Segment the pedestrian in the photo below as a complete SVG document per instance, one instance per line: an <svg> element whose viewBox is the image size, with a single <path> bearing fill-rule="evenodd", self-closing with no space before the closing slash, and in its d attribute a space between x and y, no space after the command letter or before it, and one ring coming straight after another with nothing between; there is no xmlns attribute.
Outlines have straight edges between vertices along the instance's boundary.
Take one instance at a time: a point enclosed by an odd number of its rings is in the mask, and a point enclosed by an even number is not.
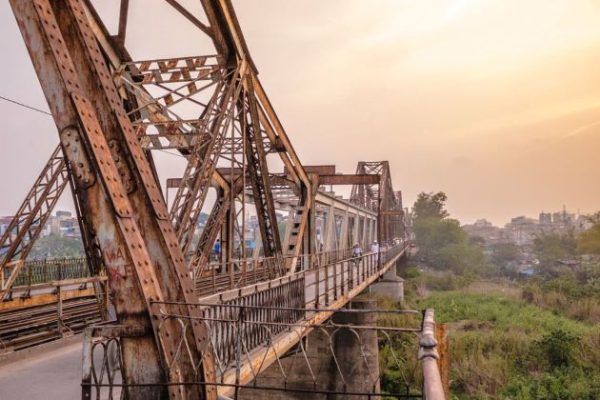
<svg viewBox="0 0 600 400"><path fill-rule="evenodd" d="M220 259L221 247L220 241L221 240L217 239L214 246L214 251L215 257L217 261Z"/></svg>
<svg viewBox="0 0 600 400"><path fill-rule="evenodd" d="M379 245L377 241L378 240L374 240L371 246L371 252L376 254L379 253Z"/></svg>
<svg viewBox="0 0 600 400"><path fill-rule="evenodd" d="M352 257L355 258L362 256L362 250L359 244L357 243L356 242L353 246L352 251Z"/></svg>
<svg viewBox="0 0 600 400"><path fill-rule="evenodd" d="M352 248L352 259L354 262L355 266L358 266L359 264L360 258L363 254L362 249L359 244L360 243L355 243Z"/></svg>

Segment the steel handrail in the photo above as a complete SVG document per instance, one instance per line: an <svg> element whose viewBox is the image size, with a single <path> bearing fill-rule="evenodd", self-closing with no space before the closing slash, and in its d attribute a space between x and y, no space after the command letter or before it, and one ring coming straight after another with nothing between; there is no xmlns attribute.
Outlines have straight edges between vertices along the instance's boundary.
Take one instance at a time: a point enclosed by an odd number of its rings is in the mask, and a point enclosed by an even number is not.
<svg viewBox="0 0 600 400"><path fill-rule="evenodd" d="M418 357L422 363L424 383L423 381L423 389L424 399L429 400L446 400L438 363L439 355L437 348L437 341L435 337L434 309L427 309L424 313L423 323Z"/></svg>

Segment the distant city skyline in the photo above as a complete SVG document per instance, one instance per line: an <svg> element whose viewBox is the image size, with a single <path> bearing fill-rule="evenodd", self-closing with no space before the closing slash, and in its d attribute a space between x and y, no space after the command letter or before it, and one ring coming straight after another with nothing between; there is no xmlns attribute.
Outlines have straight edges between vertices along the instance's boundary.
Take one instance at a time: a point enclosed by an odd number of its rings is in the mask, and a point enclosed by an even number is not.
<svg viewBox="0 0 600 400"><path fill-rule="evenodd" d="M566 207L564 209L562 208L555 210L541 210L536 213L529 214L521 213L516 213L505 221L496 222L486 217L476 218L471 221L466 221L458 220L463 224L472 224L480 220L486 220L492 223L496 226L503 226L508 223L510 223L512 219L520 217L524 217L528 218L539 219L540 214L545 213L553 214L556 213L561 213L564 211L569 214L574 214L576 217L590 215L600 210L600 209L590 212L583 212L579 210L573 210Z"/></svg>

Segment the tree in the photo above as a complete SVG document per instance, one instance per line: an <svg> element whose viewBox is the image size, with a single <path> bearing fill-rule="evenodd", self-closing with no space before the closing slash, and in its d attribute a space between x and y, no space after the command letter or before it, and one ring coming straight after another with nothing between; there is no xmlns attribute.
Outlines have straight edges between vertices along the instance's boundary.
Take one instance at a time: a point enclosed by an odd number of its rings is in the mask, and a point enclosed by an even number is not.
<svg viewBox="0 0 600 400"><path fill-rule="evenodd" d="M509 264L516 261L520 258L521 250L516 244L512 243L500 243L492 247L492 261L496 266L500 267L504 267Z"/></svg>
<svg viewBox="0 0 600 400"><path fill-rule="evenodd" d="M434 218L420 219L414 224L414 228L417 244L427 252L430 250L438 249L446 245L454 243L460 243L468 241L467 236L457 220L451 219L440 220Z"/></svg>
<svg viewBox="0 0 600 400"><path fill-rule="evenodd" d="M58 236L60 235L52 234L47 236L40 238L35 242L29 255L29 259L61 258L80 257L84 256L84 251L81 239L69 238Z"/></svg>
<svg viewBox="0 0 600 400"><path fill-rule="evenodd" d="M413 206L413 214L415 220L421 220L429 218L432 218L440 220L449 216L449 213L445 209L445 203L447 199L447 195L443 192L433 193L427 193L422 192L418 196L416 201Z"/></svg>
<svg viewBox="0 0 600 400"><path fill-rule="evenodd" d="M592 223L594 225L600 225L600 211L598 211L593 214L585 216L585 219Z"/></svg>
<svg viewBox="0 0 600 400"><path fill-rule="evenodd" d="M437 263L442 269L449 270L459 275L464 275L470 273L474 273L482 270L485 265L485 256L479 247L469 245L465 240L464 242L454 243L449 244L439 249L437 253Z"/></svg>
<svg viewBox="0 0 600 400"><path fill-rule="evenodd" d="M534 250L543 266L550 267L560 260L574 255L577 246L577 242L572 231L563 235L556 233L547 233L543 232L536 236L534 240Z"/></svg>
<svg viewBox="0 0 600 400"><path fill-rule="evenodd" d="M574 357L574 351L580 342L580 337L564 330L560 328L556 328L549 333L545 335L539 340L534 341L534 344L542 354L541 359L545 359L551 369L553 369L568 366L573 363Z"/></svg>
<svg viewBox="0 0 600 400"><path fill-rule="evenodd" d="M577 252L584 254L600 254L600 212L593 215L599 217L594 223L594 220L590 219L594 224L591 228L581 233L578 239L577 246Z"/></svg>
<svg viewBox="0 0 600 400"><path fill-rule="evenodd" d="M449 214L445 209L445 203L447 196L442 192L435 193L420 193L413 207L414 221L413 228L421 256L434 268L449 270L461 275L480 270L486 265L485 257L482 250L481 241L470 242L467 234L461 227L458 220L448 218Z"/></svg>

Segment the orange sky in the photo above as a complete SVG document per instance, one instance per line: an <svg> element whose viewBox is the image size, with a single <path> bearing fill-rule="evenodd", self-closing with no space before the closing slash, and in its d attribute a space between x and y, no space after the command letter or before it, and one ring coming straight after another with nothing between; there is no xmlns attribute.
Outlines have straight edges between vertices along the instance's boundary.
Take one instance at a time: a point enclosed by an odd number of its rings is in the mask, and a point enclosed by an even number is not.
<svg viewBox="0 0 600 400"><path fill-rule="evenodd" d="M600 138L600 74L596 71L600 61L600 3L596 1L427 1L355 1L299 2L260 1L276 17L260 21L258 9L246 1L237 2L239 16L264 81L305 162L318 164L329 157L348 170L357 159L390 159L396 186L404 189L406 201L412 202L419 191L446 190L452 214L466 221L486 216L499 224L518 214L536 215L539 211L560 209L563 204L574 210L589 211L600 209L600 189L592 181L600 172L598 153ZM312 149L317 142L340 150L327 154Z"/></svg>
<svg viewBox="0 0 600 400"><path fill-rule="evenodd" d="M486 0L369 0L288 1L272 0L238 0L233 2L262 80L304 164L336 163L341 171L352 172L357 161L387 159L391 161L395 188L404 190L406 203L411 204L418 192L443 190L449 195L449 211L466 223L482 216L500 224L517 215L568 208L588 212L600 209L600 189L592 182L600 173L597 151L600 138L600 80L596 71L600 61L600 1ZM0 137L0 176L12 195L0 198L0 214L9 214L16 208L58 137L50 121L0 102L0 113L4 122ZM0 5L0 49L11 56L0 67L0 73L12 78L0 84L0 95L17 98L45 109L45 104L8 4ZM196 50L197 41L191 41L182 27L177 32L166 30L179 17L159 11L154 0L132 0L132 25L151 18L153 29L141 28L131 33L129 46L140 51L162 43L166 55ZM182 1L197 8L195 0Z"/></svg>

